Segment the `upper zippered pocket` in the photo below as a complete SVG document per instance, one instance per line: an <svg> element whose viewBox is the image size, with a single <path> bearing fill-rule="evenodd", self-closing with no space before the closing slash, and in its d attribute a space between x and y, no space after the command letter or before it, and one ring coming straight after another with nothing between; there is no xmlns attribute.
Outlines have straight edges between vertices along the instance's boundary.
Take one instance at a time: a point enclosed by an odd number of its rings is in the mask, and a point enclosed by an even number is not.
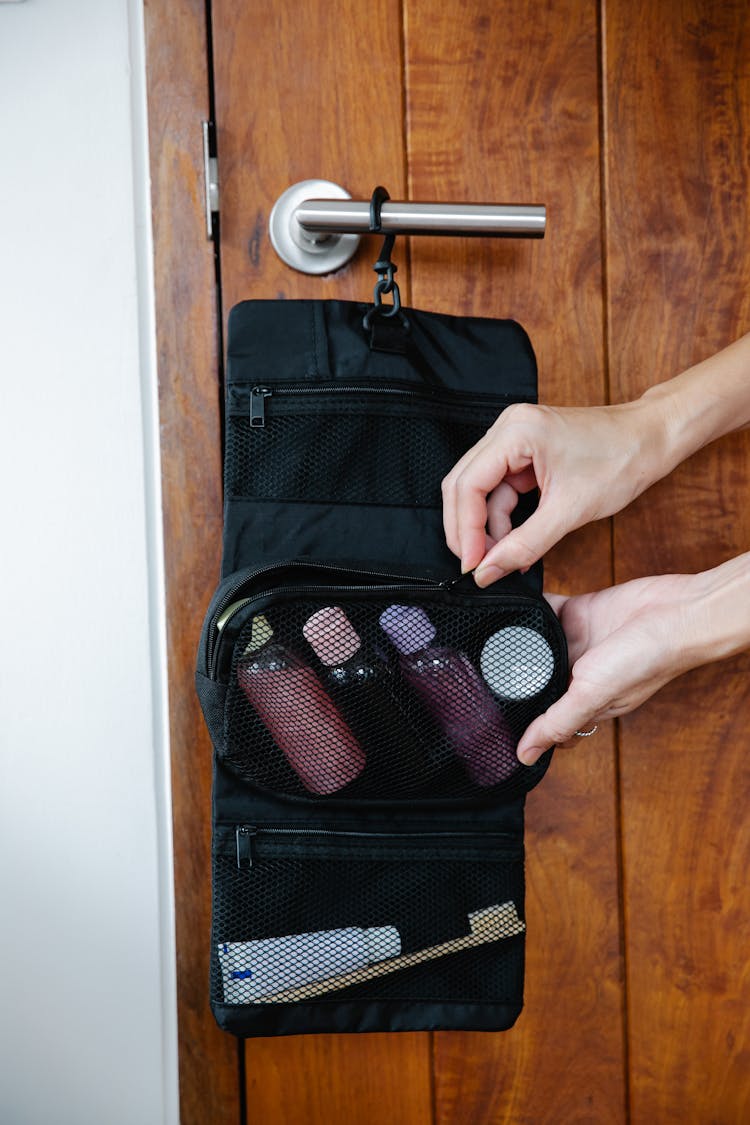
<svg viewBox="0 0 750 1125"><path fill-rule="evenodd" d="M209 610L201 642L199 691L219 693L222 707L204 708L218 753L229 766L259 789L278 795L328 802L458 801L526 791L542 777L549 758L534 767L521 766L514 752L522 732L564 689L567 677L565 640L554 613L543 599L513 592L512 582L499 592L464 591L461 580L354 570L300 561L243 572L224 581Z"/></svg>
<svg viewBox="0 0 750 1125"><path fill-rule="evenodd" d="M299 502L439 508L440 482L456 461L480 438L511 399L503 395L465 394L406 383L284 384L260 382L254 386L232 386L227 405L227 471L225 485L227 498Z"/></svg>
<svg viewBox="0 0 750 1125"><path fill-rule="evenodd" d="M370 396L377 396L383 404L402 405L412 400L428 408L468 410L495 410L517 399L502 395L468 394L412 383L399 383L377 384L353 381L348 383L290 384L279 384L272 386L260 383L248 388L233 386L230 393L230 412L244 413L249 406L250 425L254 428L263 428L266 424L266 406L274 399L274 409L292 405L295 398L302 400L309 398L319 406L328 401L329 405L337 403L344 408L346 399L355 400L360 396L370 400Z"/></svg>

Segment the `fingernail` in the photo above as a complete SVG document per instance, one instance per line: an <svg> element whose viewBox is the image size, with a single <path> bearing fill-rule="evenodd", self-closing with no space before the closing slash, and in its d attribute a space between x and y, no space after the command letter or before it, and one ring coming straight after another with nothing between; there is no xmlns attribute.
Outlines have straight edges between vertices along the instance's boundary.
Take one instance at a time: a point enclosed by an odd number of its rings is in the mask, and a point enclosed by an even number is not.
<svg viewBox="0 0 750 1125"><path fill-rule="evenodd" d="M542 748L538 747L528 747L518 751L518 757L521 762L526 765L533 765L544 752Z"/></svg>
<svg viewBox="0 0 750 1125"><path fill-rule="evenodd" d="M462 561L461 564L461 576L465 575L471 571L471 567L467 565Z"/></svg>
<svg viewBox="0 0 750 1125"><path fill-rule="evenodd" d="M498 580L501 576L501 572L499 568L490 564L490 565L478 567L474 572L474 577L478 586L483 587L491 584Z"/></svg>

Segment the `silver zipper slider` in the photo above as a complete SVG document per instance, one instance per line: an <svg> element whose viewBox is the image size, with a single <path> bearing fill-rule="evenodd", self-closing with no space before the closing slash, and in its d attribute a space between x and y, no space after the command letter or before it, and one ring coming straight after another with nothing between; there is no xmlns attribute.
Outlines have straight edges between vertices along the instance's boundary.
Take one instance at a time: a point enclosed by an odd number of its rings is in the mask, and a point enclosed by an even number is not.
<svg viewBox="0 0 750 1125"><path fill-rule="evenodd" d="M252 428L263 428L265 425L265 399L270 396L272 392L267 387L253 387L251 391L250 404L250 424Z"/></svg>
<svg viewBox="0 0 750 1125"><path fill-rule="evenodd" d="M240 825L236 827L236 850L237 866L239 870L252 868L252 841L256 830L246 825Z"/></svg>

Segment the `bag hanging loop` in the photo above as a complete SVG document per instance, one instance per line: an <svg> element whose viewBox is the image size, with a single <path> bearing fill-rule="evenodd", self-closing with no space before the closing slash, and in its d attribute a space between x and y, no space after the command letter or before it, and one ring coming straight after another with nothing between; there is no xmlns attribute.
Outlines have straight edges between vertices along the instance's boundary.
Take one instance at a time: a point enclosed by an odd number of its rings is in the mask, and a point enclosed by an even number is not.
<svg viewBox="0 0 750 1125"><path fill-rule="evenodd" d="M409 321L401 309L400 291L394 276L398 268L391 256L396 236L393 232L385 235L378 259L373 265L373 269L379 276L374 288L373 305L363 317L363 326L367 332L372 330L375 317L386 320L399 316L404 333L409 331ZM369 230L373 233L382 233L381 216L382 203L391 198L388 192L383 186L377 186L373 191L370 202ZM393 294L393 304L389 307L384 304L382 298L388 294Z"/></svg>

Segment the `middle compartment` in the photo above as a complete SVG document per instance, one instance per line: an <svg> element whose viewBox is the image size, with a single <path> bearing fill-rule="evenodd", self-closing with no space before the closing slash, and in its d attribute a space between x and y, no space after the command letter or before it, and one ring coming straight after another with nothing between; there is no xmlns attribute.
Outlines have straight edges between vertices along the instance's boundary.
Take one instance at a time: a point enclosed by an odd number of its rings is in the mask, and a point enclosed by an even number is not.
<svg viewBox="0 0 750 1125"><path fill-rule="evenodd" d="M228 579L213 601L204 635L204 669L223 702L213 713L214 742L221 759L247 782L273 795L327 802L470 801L525 792L542 778L550 755L531 768L520 764L515 753L522 731L564 691L567 679L566 646L558 620L543 598L504 589L503 593L463 592L463 580L369 573L300 562Z"/></svg>

